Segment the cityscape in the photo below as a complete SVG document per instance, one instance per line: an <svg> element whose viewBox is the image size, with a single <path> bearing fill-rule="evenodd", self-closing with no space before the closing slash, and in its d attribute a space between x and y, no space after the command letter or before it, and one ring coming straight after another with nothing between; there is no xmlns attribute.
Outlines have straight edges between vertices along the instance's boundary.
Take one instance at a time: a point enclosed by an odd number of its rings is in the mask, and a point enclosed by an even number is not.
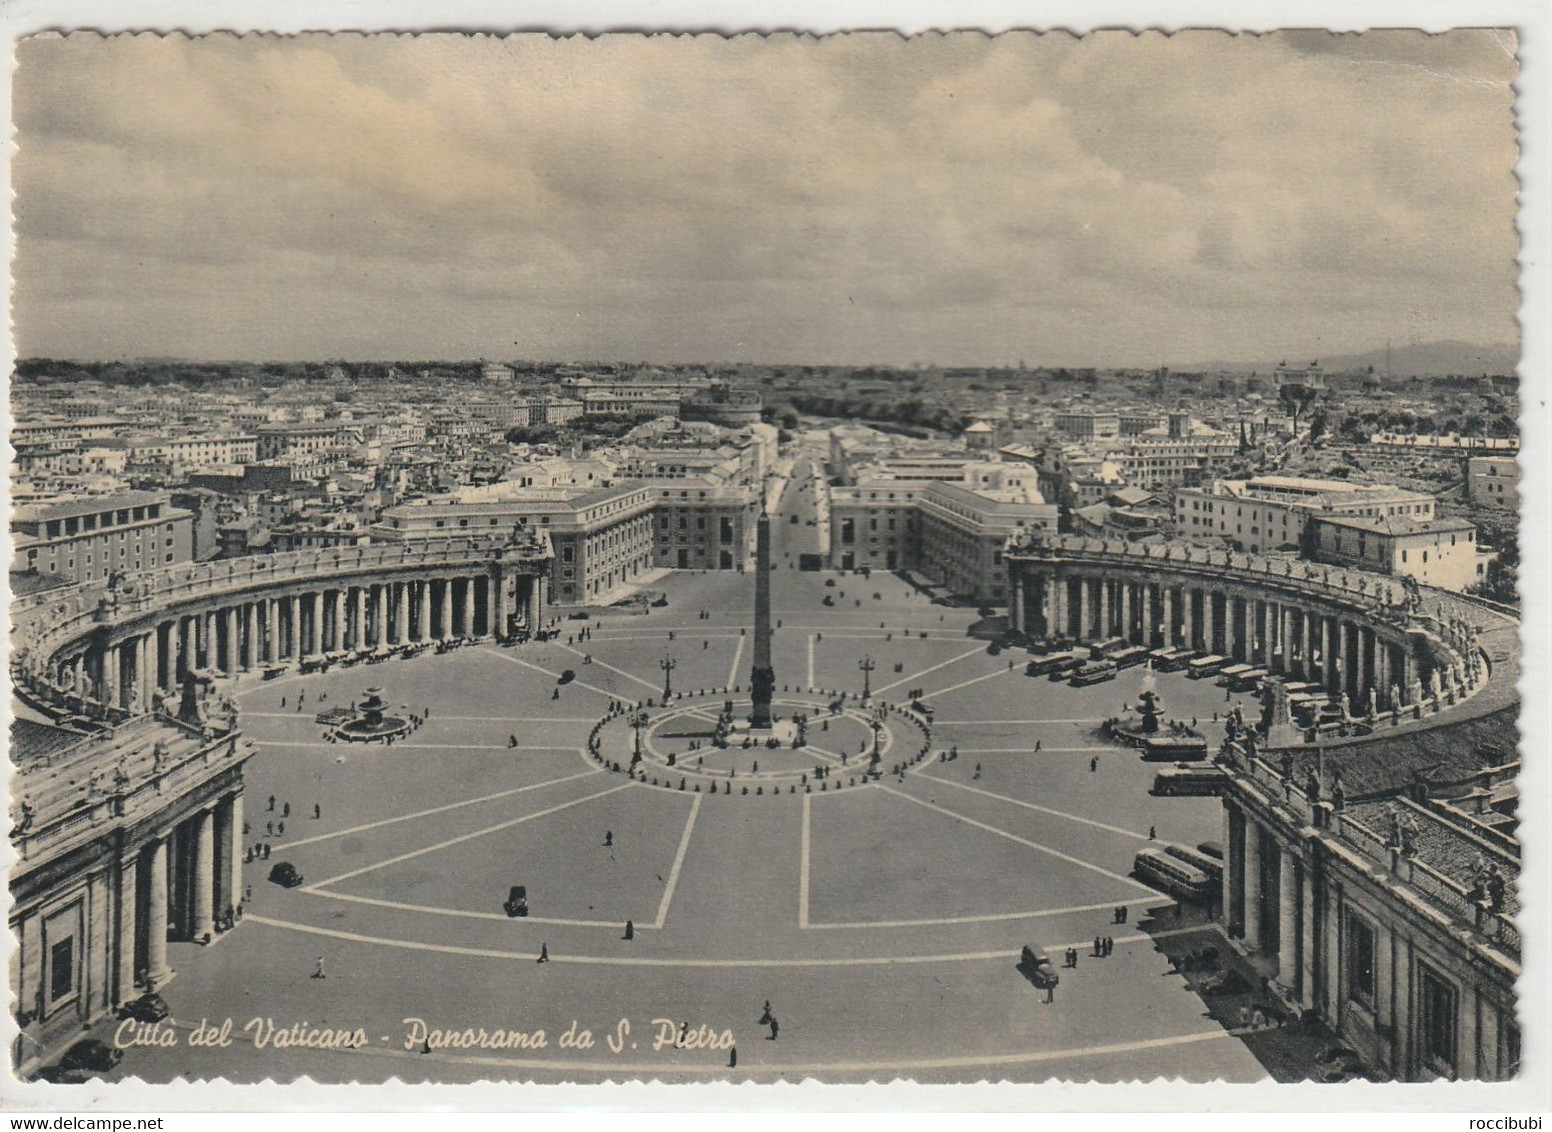
<svg viewBox="0 0 1552 1132"><path fill-rule="evenodd" d="M1519 360L1510 307L1427 336L1375 309L1357 331L1292 334L1305 352L1262 352L1257 333L1189 341L1121 365L1111 346L988 338L981 365L959 344L930 361L863 361L801 340L706 361L597 360L561 336L529 344L514 306L507 339L456 354L428 319L425 354L383 358L346 333L332 349L260 351L236 322L230 356L129 287L110 316L81 299L78 351L62 339L64 237L33 189L103 159L54 123L57 100L142 74L155 85L163 50L211 66L203 41L151 48L135 39L36 43L20 55L19 128L43 139L18 174L18 360L11 378L12 1072L34 1081L832 1081L1503 1081L1518 1074ZM1327 50L1276 37L1223 49L1225 66L1307 67ZM1163 40L1122 48L1103 39L1031 52L1135 50L1139 64L1173 66ZM301 75L292 47L250 43L239 52ZM1435 46L1477 66L1477 33L1449 33ZM1458 109L1513 77L1490 64ZM1328 317L1280 302L1263 325ZM609 66L573 45L568 67Z"/></svg>

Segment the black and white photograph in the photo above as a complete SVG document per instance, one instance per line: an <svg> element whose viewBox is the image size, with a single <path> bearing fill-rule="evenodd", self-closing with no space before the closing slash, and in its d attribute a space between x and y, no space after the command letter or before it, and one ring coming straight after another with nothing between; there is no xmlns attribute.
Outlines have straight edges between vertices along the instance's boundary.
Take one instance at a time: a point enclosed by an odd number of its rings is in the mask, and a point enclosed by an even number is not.
<svg viewBox="0 0 1552 1132"><path fill-rule="evenodd" d="M1515 29L1444 30L749 34L34 34L14 44L9 524L9 1074L16 1083L734 1083L1509 1082L1522 1074L1520 424L1522 349Z"/></svg>

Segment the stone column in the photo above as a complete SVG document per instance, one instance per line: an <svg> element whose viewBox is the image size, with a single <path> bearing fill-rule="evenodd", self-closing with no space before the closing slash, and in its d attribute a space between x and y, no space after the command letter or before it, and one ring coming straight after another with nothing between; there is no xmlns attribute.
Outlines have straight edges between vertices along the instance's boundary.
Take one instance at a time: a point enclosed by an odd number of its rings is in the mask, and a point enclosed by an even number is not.
<svg viewBox="0 0 1552 1132"><path fill-rule="evenodd" d="M1099 634L1100 639L1109 639L1112 635L1111 600L1111 580L1102 577L1097 582L1099 589L1099 611L1100 623Z"/></svg>
<svg viewBox="0 0 1552 1132"><path fill-rule="evenodd" d="M348 609L346 588L342 587L334 591L334 620L332 646L334 650L345 650L347 643Z"/></svg>
<svg viewBox="0 0 1552 1132"><path fill-rule="evenodd" d="M1237 890L1234 879L1233 840L1232 833L1233 819L1237 811L1233 804L1225 800L1221 808L1221 844L1224 852L1223 875L1221 890L1221 913L1220 917L1225 933L1231 931Z"/></svg>
<svg viewBox="0 0 1552 1132"><path fill-rule="evenodd" d="M288 658L300 660L303 654L301 629L302 611L302 595L291 595L284 599L287 603L288 623L286 634L286 654Z"/></svg>
<svg viewBox="0 0 1552 1132"><path fill-rule="evenodd" d="M501 641L507 637L510 620L506 580L504 573L498 569L493 574L491 584L494 588L489 604L493 611L494 624L491 629L492 635Z"/></svg>
<svg viewBox="0 0 1552 1132"><path fill-rule="evenodd" d="M369 584L367 588L370 626L367 640L373 647L380 647L387 642L386 621L387 592L384 584Z"/></svg>
<svg viewBox="0 0 1552 1132"><path fill-rule="evenodd" d="M1260 950L1260 912L1261 890L1260 859L1260 830L1247 811L1245 815L1243 847L1244 919L1243 937L1246 949L1253 954Z"/></svg>
<svg viewBox="0 0 1552 1132"><path fill-rule="evenodd" d="M409 624L411 589L411 584L406 582L394 583L395 605L395 642L403 644L409 640Z"/></svg>
<svg viewBox="0 0 1552 1132"><path fill-rule="evenodd" d="M1201 590L1203 647L1209 654L1218 655L1214 621L1214 609L1215 593L1210 589Z"/></svg>
<svg viewBox="0 0 1552 1132"><path fill-rule="evenodd" d="M1134 640L1132 616L1132 605L1131 600L1132 584L1123 580L1120 585L1121 636L1130 643Z"/></svg>
<svg viewBox="0 0 1552 1132"><path fill-rule="evenodd" d="M243 877L242 864L244 839L243 834L244 807L242 792L237 792L230 797L228 826L230 838L227 860L229 868L228 883L229 901L234 908L243 900Z"/></svg>
<svg viewBox="0 0 1552 1132"><path fill-rule="evenodd" d="M1355 685L1355 680L1350 657L1352 650L1352 623L1344 619L1338 623L1339 646L1338 663L1339 686L1338 694L1347 693L1351 698ZM1356 709L1357 705L1351 705Z"/></svg>
<svg viewBox="0 0 1552 1132"><path fill-rule="evenodd" d="M543 607L543 576L534 574L530 579L530 585L528 595L528 609L527 614L532 633L537 633L541 627L544 612Z"/></svg>
<svg viewBox="0 0 1552 1132"><path fill-rule="evenodd" d="M1326 614L1320 614L1321 681L1328 691L1335 691L1335 672L1334 659L1332 655L1331 624L1330 619Z"/></svg>
<svg viewBox="0 0 1552 1132"><path fill-rule="evenodd" d="M305 655L314 656L324 651L323 624L323 608L322 595L318 590L307 594L307 630Z"/></svg>
<svg viewBox="0 0 1552 1132"><path fill-rule="evenodd" d="M168 841L164 836L156 839L151 845L149 855L149 888L147 910L148 933L146 986L148 990L156 990L166 983L173 974L167 963L168 901Z"/></svg>
<svg viewBox="0 0 1552 1132"><path fill-rule="evenodd" d="M213 934L214 864L214 845L213 814L209 809L200 811L193 819L194 825L191 884L193 913L191 934L196 941Z"/></svg>
<svg viewBox="0 0 1552 1132"><path fill-rule="evenodd" d="M1010 628L1017 633L1028 633L1028 627L1025 617L1025 608L1027 579L1020 573L1013 578L1010 590Z"/></svg>
<svg viewBox="0 0 1552 1132"><path fill-rule="evenodd" d="M127 863L121 863L117 878L117 925L114 961L114 976L115 982L113 1000L115 1004L122 1003L135 997L135 963L137 928L137 879L135 858L131 857Z"/></svg>
<svg viewBox="0 0 1552 1132"><path fill-rule="evenodd" d="M219 615L215 609L205 613L202 636L204 645L204 667L214 672L220 669Z"/></svg>
<svg viewBox="0 0 1552 1132"><path fill-rule="evenodd" d="M1282 670L1285 674L1293 672L1293 622L1294 612L1291 606L1283 603L1280 607L1281 617L1281 627Z"/></svg>
<svg viewBox="0 0 1552 1132"><path fill-rule="evenodd" d="M1312 869L1307 867L1298 870L1301 875L1299 896L1302 913L1300 925L1300 963L1299 1000L1304 1007L1314 1007L1316 998L1315 992L1314 963L1316 921Z"/></svg>
<svg viewBox="0 0 1552 1132"><path fill-rule="evenodd" d="M138 707L141 712L151 712L154 702L153 698L159 686L159 627L153 626L151 630L140 639L139 655L137 661L140 701Z"/></svg>
<svg viewBox="0 0 1552 1132"><path fill-rule="evenodd" d="M432 597L431 584L427 579L416 583L418 598L417 637L422 642L429 640L431 636L431 601Z"/></svg>
<svg viewBox="0 0 1552 1132"><path fill-rule="evenodd" d="M453 615L454 608L453 591L453 581L450 577L441 581L440 622L439 630L441 639L445 641L454 638ZM428 583L428 591L432 584Z"/></svg>
<svg viewBox="0 0 1552 1132"><path fill-rule="evenodd" d="M1174 647L1174 629L1173 586L1166 585L1161 588L1161 599L1162 647L1169 648Z"/></svg>
<svg viewBox="0 0 1552 1132"><path fill-rule="evenodd" d="M1298 980L1298 914L1299 884L1297 862L1293 853L1286 849L1279 849L1279 929L1278 980L1288 987L1296 987Z"/></svg>
<svg viewBox="0 0 1552 1132"><path fill-rule="evenodd" d="M1152 585L1144 580L1139 587L1140 614L1142 635L1141 645L1151 649L1153 647L1154 635L1152 592Z"/></svg>
<svg viewBox="0 0 1552 1132"><path fill-rule="evenodd" d="M236 901L231 889L232 872L230 854L232 842L230 799L219 799L210 815L213 828L212 880L212 904L213 914L218 920L229 906L235 907Z"/></svg>
<svg viewBox="0 0 1552 1132"><path fill-rule="evenodd" d="M1092 600L1090 579L1086 577L1079 577L1079 631L1077 636L1080 641L1089 640L1092 629Z"/></svg>
<svg viewBox="0 0 1552 1132"><path fill-rule="evenodd" d="M368 615L367 611L368 595L368 586L363 585L355 587L354 618L354 629L352 637L352 644L355 649L360 650L366 648L368 641Z"/></svg>
<svg viewBox="0 0 1552 1132"><path fill-rule="evenodd" d="M1255 665L1256 661L1257 647L1256 600L1252 594L1243 600L1243 621L1244 663Z"/></svg>
<svg viewBox="0 0 1552 1132"><path fill-rule="evenodd" d="M102 654L102 668L103 672L101 696L101 700L106 706L119 707L121 703L120 679L121 675L121 661L120 646L115 644L106 647Z"/></svg>
<svg viewBox="0 0 1552 1132"><path fill-rule="evenodd" d="M241 668L240 638L241 628L240 610L234 605L225 610L227 635L226 656L226 670L228 674L236 674Z"/></svg>

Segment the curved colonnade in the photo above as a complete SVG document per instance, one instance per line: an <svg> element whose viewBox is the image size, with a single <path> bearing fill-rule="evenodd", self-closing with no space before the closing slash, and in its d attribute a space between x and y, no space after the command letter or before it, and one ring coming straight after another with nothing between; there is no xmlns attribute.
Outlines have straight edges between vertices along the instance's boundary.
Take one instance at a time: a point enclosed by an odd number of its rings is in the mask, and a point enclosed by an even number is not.
<svg viewBox="0 0 1552 1132"><path fill-rule="evenodd" d="M450 640L489 637L503 639L537 630L545 614L545 582L551 555L548 538L535 532L518 544L456 539L420 545L325 549L160 568L93 585L79 585L32 595L13 605L12 676L18 692L47 714L80 716L113 724L166 707L176 710L176 693L190 675L222 676Z"/></svg>
<svg viewBox="0 0 1552 1132"><path fill-rule="evenodd" d="M1006 553L1010 574L1010 628L1030 638L1118 639L1151 648L1179 647L1265 668L1269 673L1318 686L1347 706L1343 722L1327 724L1306 739L1324 738L1346 725L1345 719L1392 725L1459 704L1474 695L1492 676L1492 666L1459 596L1417 589L1392 578L1318 564L1182 546L1154 546L1109 540L1059 538L1034 545L1011 545Z"/></svg>

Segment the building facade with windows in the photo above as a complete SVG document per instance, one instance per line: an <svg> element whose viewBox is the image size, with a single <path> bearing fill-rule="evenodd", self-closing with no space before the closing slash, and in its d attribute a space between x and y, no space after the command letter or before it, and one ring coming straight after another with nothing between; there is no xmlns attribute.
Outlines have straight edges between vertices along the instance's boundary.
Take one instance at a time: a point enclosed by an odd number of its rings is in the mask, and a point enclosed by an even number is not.
<svg viewBox="0 0 1552 1132"><path fill-rule="evenodd" d="M14 546L13 571L72 582L89 582L108 578L110 574L190 561L193 556L193 517L190 512L172 507L168 494L152 492L123 492L20 506L14 510L11 525Z"/></svg>
<svg viewBox="0 0 1552 1132"><path fill-rule="evenodd" d="M1518 460L1511 456L1470 457L1466 462L1466 478L1467 498L1473 502L1516 511L1519 506L1518 492L1519 472Z"/></svg>
<svg viewBox="0 0 1552 1132"><path fill-rule="evenodd" d="M1310 557L1317 561L1360 568L1382 574L1411 577L1420 584L1461 593L1479 581L1481 555L1477 543L1475 526L1466 520L1445 518L1418 521L1405 517L1330 516L1310 519Z"/></svg>
<svg viewBox="0 0 1552 1132"><path fill-rule="evenodd" d="M1177 533L1184 538L1218 538L1247 553L1302 549L1305 545L1307 521L1316 516L1378 518L1406 518L1422 524L1435 518L1435 499L1430 495L1389 485L1352 483L1348 481L1278 476L1263 476L1245 480L1219 480L1206 487L1176 489L1174 506Z"/></svg>
<svg viewBox="0 0 1552 1132"><path fill-rule="evenodd" d="M647 482L655 498L652 520L654 531L653 565L665 568L708 570L743 570L752 562L754 529L758 517L760 490L757 486L725 483L712 479L690 477Z"/></svg>
<svg viewBox="0 0 1552 1132"><path fill-rule="evenodd" d="M547 533L555 555L550 582L551 600L558 604L582 604L606 598L653 567L652 511L657 503L652 488L635 480L614 486L584 487L520 487L501 483L470 498L456 495L414 501L384 509L381 521L369 528L373 542L408 543L462 536L471 537L499 535L522 525Z"/></svg>
<svg viewBox="0 0 1552 1132"><path fill-rule="evenodd" d="M867 568L915 571L959 595L995 605L1006 600L1007 591L1003 549L1012 534L1039 537L1057 532L1057 505L1046 503L1036 487L1037 469L1025 464L960 461L954 481L941 478L946 468L905 468L906 477L865 472L855 485L831 489L830 546L831 567L844 570Z"/></svg>

